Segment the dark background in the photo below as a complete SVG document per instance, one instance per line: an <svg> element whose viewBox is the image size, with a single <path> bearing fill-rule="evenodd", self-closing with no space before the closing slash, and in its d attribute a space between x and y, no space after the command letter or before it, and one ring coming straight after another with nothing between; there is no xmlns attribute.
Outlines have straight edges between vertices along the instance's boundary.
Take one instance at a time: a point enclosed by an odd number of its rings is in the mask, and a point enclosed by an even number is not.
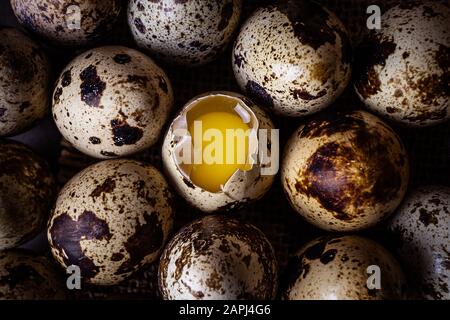
<svg viewBox="0 0 450 320"><path fill-rule="evenodd" d="M255 225L266 233L274 246L282 269L289 255L294 253L303 244L324 233L303 221L298 214L291 209L283 193L279 179L263 199L243 210L230 214ZM446 123L435 127L424 129L407 129L392 125L402 138L410 156L411 174L410 187L431 184L438 184L450 186L450 124ZM179 109L191 98L206 91L219 90L239 91L233 75L230 58L231 52L230 48L219 60L197 69L175 68L159 63L166 71L173 84L176 100L175 110ZM68 146L61 147L59 134L50 115L30 131L12 138L22 141L48 160L61 186L74 174L95 160L80 154ZM148 269L138 273L131 279L118 286L105 288L93 287L76 294L80 298L157 298L155 264ZM365 31L367 6L371 4L379 4L383 12L397 1L339 0L319 1L335 12L347 27L356 46ZM87 49L66 49L56 48L43 44L53 64L53 77L56 78L64 65L77 55ZM118 44L135 47L127 27L124 10L120 21L114 31L101 44ZM281 129L281 140L282 146L293 131L307 119L288 119L271 116L277 128ZM204 214L186 205L184 200L177 198L177 206L176 229L185 223ZM345 92L330 109L364 109L350 85ZM385 234L383 225L361 233L375 239L387 247L395 254L395 242ZM9 0L0 0L0 25L18 26L9 4ZM160 143L135 158L153 163L156 167L161 167ZM48 253L45 236L41 235L25 246L39 252ZM258 6L272 1L246 0L243 19L247 16Z"/></svg>

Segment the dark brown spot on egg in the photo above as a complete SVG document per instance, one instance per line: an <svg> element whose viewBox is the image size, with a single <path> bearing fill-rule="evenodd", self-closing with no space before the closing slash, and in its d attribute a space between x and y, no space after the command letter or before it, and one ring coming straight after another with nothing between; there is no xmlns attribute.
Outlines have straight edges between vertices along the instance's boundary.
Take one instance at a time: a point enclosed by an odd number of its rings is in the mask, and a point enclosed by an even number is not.
<svg viewBox="0 0 450 320"><path fill-rule="evenodd" d="M190 180L185 177L183 177L183 181L189 188L193 189L197 188L196 187Z"/></svg>
<svg viewBox="0 0 450 320"><path fill-rule="evenodd" d="M165 81L164 77L160 76L158 78L158 83L159 87L164 93L168 93L168 86L166 80Z"/></svg>
<svg viewBox="0 0 450 320"><path fill-rule="evenodd" d="M327 264L332 261L333 261L336 255L337 251L336 249L330 249L323 253L321 257L320 256L320 260L323 264Z"/></svg>
<svg viewBox="0 0 450 320"><path fill-rule="evenodd" d="M6 108L0 107L0 119L4 116L6 112Z"/></svg>
<svg viewBox="0 0 450 320"><path fill-rule="evenodd" d="M117 154L113 152L105 151L101 150L103 151L100 151L100 154L107 157L117 157Z"/></svg>
<svg viewBox="0 0 450 320"><path fill-rule="evenodd" d="M113 192L116 186L115 180L109 177L102 183L102 184L97 186L91 193L90 196L94 198L96 198L104 194Z"/></svg>
<svg viewBox="0 0 450 320"><path fill-rule="evenodd" d="M257 83L253 81L248 81L246 87L246 91L256 102L262 106L269 107L273 108L274 104L273 99L269 93L260 85Z"/></svg>
<svg viewBox="0 0 450 320"><path fill-rule="evenodd" d="M90 137L89 140L89 142L95 145L100 144L101 144L101 139L97 137Z"/></svg>
<svg viewBox="0 0 450 320"><path fill-rule="evenodd" d="M131 60L131 56L127 54L116 54L113 58L114 61L119 64L125 64L130 62Z"/></svg>
<svg viewBox="0 0 450 320"><path fill-rule="evenodd" d="M325 137L338 132L349 134L348 142L339 143L335 142L325 143L316 150L307 161L305 168L299 172L299 179L295 185L297 192L315 198L324 208L332 213L337 220L350 221L356 217L349 212L359 212L364 205L372 205L376 203L385 203L392 200L397 194L402 184L402 178L399 170L389 157L389 150L386 141L382 139L376 127L368 127L364 121L349 115L336 115L334 119L326 115L312 121L300 130L299 134L302 138ZM360 169L364 163L364 170Z"/></svg>
<svg viewBox="0 0 450 320"><path fill-rule="evenodd" d="M371 33L358 49L356 54L357 60L355 68L355 86L361 96L365 99L381 91L381 82L375 67L378 66L385 67L386 61L390 55L394 53L397 46L392 40L379 39L381 37Z"/></svg>
<svg viewBox="0 0 450 320"><path fill-rule="evenodd" d="M71 78L71 70L68 70L64 72L61 77L61 85L64 87L66 87L70 85L72 79Z"/></svg>
<svg viewBox="0 0 450 320"><path fill-rule="evenodd" d="M427 226L431 224L436 225L438 224L438 220L434 213L435 212L430 212L428 211L424 208L420 208L419 211L420 215L419 216L419 221L426 226Z"/></svg>
<svg viewBox="0 0 450 320"><path fill-rule="evenodd" d="M135 18L134 20L134 24L136 28L141 34L145 34L146 30L146 29L142 22L140 18Z"/></svg>
<svg viewBox="0 0 450 320"><path fill-rule="evenodd" d="M315 100L320 98L324 96L327 92L325 89L321 91L316 95L311 94L304 90L300 89L291 89L291 95L292 95L294 99L300 99L308 101Z"/></svg>
<svg viewBox="0 0 450 320"><path fill-rule="evenodd" d="M237 67L241 68L246 62L245 58L243 58L245 57L239 54L235 53L234 54L234 62Z"/></svg>
<svg viewBox="0 0 450 320"><path fill-rule="evenodd" d="M19 112L21 113L26 110L26 109L30 107L30 102L28 101L24 101L26 102L22 102L19 106Z"/></svg>
<svg viewBox="0 0 450 320"><path fill-rule="evenodd" d="M130 257L120 266L116 273L117 274L132 272L138 266L142 263L145 257L156 252L161 249L164 239L164 233L156 212L150 214L144 213L145 224L141 225L138 219L135 231L133 235L129 237L125 244L125 247Z"/></svg>
<svg viewBox="0 0 450 320"><path fill-rule="evenodd" d="M330 15L320 4L310 1L300 1L288 0L280 3L277 8L281 13L285 14L289 20L295 35L299 40L302 43L309 46L315 50L327 43L334 45L336 41L337 36L329 23Z"/></svg>
<svg viewBox="0 0 450 320"><path fill-rule="evenodd" d="M122 260L124 259L124 255L120 253L114 253L111 257L111 261L117 262Z"/></svg>
<svg viewBox="0 0 450 320"><path fill-rule="evenodd" d="M135 127L130 126L125 120L119 119L115 119L111 121L111 126L113 134L113 139L116 146L130 145L135 144L143 137L143 132L141 128Z"/></svg>
<svg viewBox="0 0 450 320"><path fill-rule="evenodd" d="M54 219L49 232L51 237L54 248L60 251L60 256L64 261L67 266L74 265L79 266L83 277L88 278L93 278L100 270L99 266L96 266L92 260L86 256L81 247L80 240L108 240L112 237L109 230L108 223L104 220L99 218L93 213L89 211L84 211L75 222L67 213L61 214Z"/></svg>
<svg viewBox="0 0 450 320"><path fill-rule="evenodd" d="M129 75L127 76L127 80L129 83L133 83L139 85L143 87L145 87L149 79L145 76L135 75Z"/></svg>
<svg viewBox="0 0 450 320"><path fill-rule="evenodd" d="M90 66L83 70L80 74L80 78L82 82L80 86L81 92L81 100L91 107L99 107L100 100L103 93L106 87L106 83L101 80L97 73L97 69L94 65L90 65Z"/></svg>

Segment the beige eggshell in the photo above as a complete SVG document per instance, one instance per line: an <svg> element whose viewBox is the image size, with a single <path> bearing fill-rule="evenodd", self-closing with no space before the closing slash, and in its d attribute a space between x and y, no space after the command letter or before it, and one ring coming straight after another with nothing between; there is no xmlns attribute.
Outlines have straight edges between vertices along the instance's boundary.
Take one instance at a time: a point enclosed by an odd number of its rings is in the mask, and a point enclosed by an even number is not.
<svg viewBox="0 0 450 320"><path fill-rule="evenodd" d="M0 250L2 250L15 247L31 239L39 233L44 227L54 199L55 189L55 182L47 163L27 147L19 143L7 140L0 140Z"/></svg>
<svg viewBox="0 0 450 320"><path fill-rule="evenodd" d="M0 300L62 300L68 297L67 291L66 291L64 278L57 271L55 267L50 260L43 256L37 256L30 252L23 250L15 250L11 251L4 251L0 252Z"/></svg>
<svg viewBox="0 0 450 320"><path fill-rule="evenodd" d="M215 59L222 53L230 41L237 27L242 9L242 0L220 0L216 1L202 0L179 1L175 0L153 1L131 0L128 6L128 22L132 34L139 47L148 51L151 55L170 63L191 66L202 65Z"/></svg>
<svg viewBox="0 0 450 320"><path fill-rule="evenodd" d="M17 29L4 27L0 27L0 34L0 136L9 136L17 134L32 126L36 121L44 117L49 109L50 65L44 53L40 47L26 35Z"/></svg>
<svg viewBox="0 0 450 320"><path fill-rule="evenodd" d="M272 246L263 233L255 227L223 216L207 216L188 225L178 232L168 244L160 260L159 275L159 287L164 300L225 300L248 299L259 300L274 299L277 288L277 263Z"/></svg>
<svg viewBox="0 0 450 320"><path fill-rule="evenodd" d="M381 18L382 25L381 29L370 33L361 45L360 49L356 56L358 69L356 73L355 86L356 91L368 108L388 119L407 126L420 127L435 125L450 119L450 34L449 30L450 20L450 8L448 2L404 2L384 12Z"/></svg>
<svg viewBox="0 0 450 320"><path fill-rule="evenodd" d="M153 166L130 160L110 160L95 164L80 172L66 184L59 194L48 228L48 239L54 256L64 269L71 265L79 266L84 281L92 284L109 285L116 284L130 276L134 272L148 265L157 259L172 228L173 220L172 197L164 178Z"/></svg>
<svg viewBox="0 0 450 320"><path fill-rule="evenodd" d="M298 129L286 144L282 162L281 177L284 190L293 208L309 222L323 229L333 231L351 231L364 229L373 226L388 216L397 208L405 194L409 177L409 165L407 153L398 135L388 126L377 117L363 111L355 111L350 113L333 113L317 116Z"/></svg>
<svg viewBox="0 0 450 320"><path fill-rule="evenodd" d="M316 2L290 0L256 10L244 24L234 45L233 60L233 67L237 82L243 91L257 103L272 110L277 114L294 117L312 114L329 106L343 91L351 78L351 64L352 58L350 41L346 29L339 19L331 12Z"/></svg>
<svg viewBox="0 0 450 320"><path fill-rule="evenodd" d="M308 243L291 259L285 272L285 282L281 298L288 300L395 300L404 298L406 282L400 266L390 253L374 241L358 236L352 236L330 237L324 236ZM368 278L377 275L374 267L378 267L381 285L379 290L371 286L377 282Z"/></svg>
<svg viewBox="0 0 450 320"><path fill-rule="evenodd" d="M205 212L226 211L240 208L253 201L260 199L270 188L272 184L276 173L262 173L262 168L269 168L274 166L271 159L273 152L276 162L278 151L274 149L278 146L278 141L272 141L271 129L273 129L273 125L269 117L257 106L251 101L242 95L230 92L209 92L194 98L185 105L170 126L163 142L162 151L163 164L168 178L173 186L177 189L178 193L191 205ZM263 164L259 155L258 159L251 170L244 172L239 170L232 176L219 192L215 193L209 192L194 184L182 169L175 156L177 148L180 144L180 138L175 134L177 127L186 127L186 114L190 109L198 100L210 97L216 95L220 95L233 98L251 114L254 119L255 128L262 129L266 129L268 141L267 150L270 163ZM255 135L255 139L260 138Z"/></svg>
<svg viewBox="0 0 450 320"><path fill-rule="evenodd" d="M21 0L10 0L11 6L17 18L22 25L30 31L55 44L67 46L83 46L95 43L102 37L110 32L119 15L122 5L120 0L41 0L37 1Z"/></svg>
<svg viewBox="0 0 450 320"><path fill-rule="evenodd" d="M388 227L396 237L399 255L411 277L413 283L411 297L415 299L427 299L450 300L449 290L450 282L450 186L426 186L417 188L408 194L396 214L389 223Z"/></svg>
<svg viewBox="0 0 450 320"><path fill-rule="evenodd" d="M53 116L57 126L63 135L72 145L85 154L98 158L110 158L127 156L143 150L153 145L159 138L161 129L168 118L173 102L173 91L169 80L163 70L158 67L149 57L135 50L119 46L108 46L93 49L78 56L62 71L53 94Z"/></svg>

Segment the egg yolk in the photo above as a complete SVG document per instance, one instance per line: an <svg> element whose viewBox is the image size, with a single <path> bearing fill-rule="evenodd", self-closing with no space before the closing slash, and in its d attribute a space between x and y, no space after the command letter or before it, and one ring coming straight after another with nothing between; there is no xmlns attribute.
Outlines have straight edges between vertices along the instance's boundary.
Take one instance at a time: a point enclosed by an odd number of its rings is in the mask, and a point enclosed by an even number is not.
<svg viewBox="0 0 450 320"><path fill-rule="evenodd" d="M195 154L193 163L191 167L190 179L196 185L207 191L215 193L221 191L221 186L225 185L232 175L238 170L246 171L251 169L248 156L250 127L234 109L238 101L224 97L214 97L213 101L210 99L201 102L196 106L200 112L194 112L188 116L188 129L192 137L193 143L194 155L197 151L197 158Z"/></svg>

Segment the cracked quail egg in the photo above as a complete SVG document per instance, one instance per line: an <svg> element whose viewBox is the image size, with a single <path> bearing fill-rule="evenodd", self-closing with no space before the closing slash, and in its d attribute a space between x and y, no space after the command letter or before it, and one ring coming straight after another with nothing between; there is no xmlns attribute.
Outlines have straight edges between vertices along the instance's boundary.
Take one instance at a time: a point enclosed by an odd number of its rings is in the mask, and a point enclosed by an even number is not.
<svg viewBox="0 0 450 320"><path fill-rule="evenodd" d="M153 166L130 160L108 160L93 165L80 172L66 184L59 194L53 213L48 225L48 238L54 257L64 268L74 264L79 267L84 281L93 284L108 285L117 284L141 268L148 265L157 259L172 228L173 220L172 195L164 178Z"/></svg>
<svg viewBox="0 0 450 320"><path fill-rule="evenodd" d="M11 0L11 6L19 22L30 31L51 42L56 44L69 46L84 45L88 45L96 42L103 36L110 32L119 15L121 8L121 0L41 0L37 1L19 0Z"/></svg>
<svg viewBox="0 0 450 320"><path fill-rule="evenodd" d="M47 163L27 147L19 143L7 140L0 140L0 250L16 247L37 235L44 227L52 206L55 192L55 182Z"/></svg>
<svg viewBox="0 0 450 320"><path fill-rule="evenodd" d="M230 92L209 92L194 98L185 105L170 126L164 140L162 151L163 165L170 181L184 199L193 206L205 212L226 211L240 208L251 202L261 198L270 188L278 169L278 135L271 121L263 111L251 101L242 95Z"/></svg>
<svg viewBox="0 0 450 320"><path fill-rule="evenodd" d="M342 93L350 80L352 55L350 42L346 29L339 19L331 12L316 2L290 0L259 9L245 22L235 43L233 55L233 67L237 82L243 91L258 104L272 110L278 114L292 117L309 115L327 107Z"/></svg>
<svg viewBox="0 0 450 320"><path fill-rule="evenodd" d="M274 298L277 290L277 264L273 249L270 243L263 233L255 227L223 216L207 216L186 226L174 236L165 249L160 261L159 272L159 288L164 299L169 300L233 300L240 299L267 300Z"/></svg>
<svg viewBox="0 0 450 320"><path fill-rule="evenodd" d="M392 213L400 203L405 194L409 177L409 167L408 156L398 135L388 126L375 116L363 111L356 111L349 113L331 113L317 116L296 131L286 145L282 164L281 175L283 188L293 208L309 222L323 229L333 231L351 231L371 227Z"/></svg>
<svg viewBox="0 0 450 320"><path fill-rule="evenodd" d="M38 256L24 250L0 251L0 300L60 300L64 299L68 296L64 287L63 277L59 274L50 260L43 256Z"/></svg>
<svg viewBox="0 0 450 320"><path fill-rule="evenodd" d="M119 46L108 46L90 50L78 56L64 69L59 78L53 94L53 116L57 126L64 137L76 148L86 154L98 158L110 158L126 156L143 150L153 145L159 138L161 129L168 118L173 102L173 91L169 80L163 70L158 67L149 57L135 50Z"/></svg>
<svg viewBox="0 0 450 320"><path fill-rule="evenodd" d="M204 64L213 60L222 52L230 41L237 27L242 9L242 0L219 0L215 1L205 0L197 0L183 1L175 0L153 1L131 0L128 6L128 22L132 33L135 40L140 47L147 50L156 57L171 63L191 66Z"/></svg>
<svg viewBox="0 0 450 320"><path fill-rule="evenodd" d="M333 237L326 236L315 239L307 244L290 260L286 269L282 293L282 298L288 300L396 300L404 298L406 286L406 281L400 266L391 254L380 245L373 241L359 236L347 236ZM376 278L370 279L377 276L380 282L378 287Z"/></svg>
<svg viewBox="0 0 450 320"><path fill-rule="evenodd" d="M31 126L38 120L44 117L49 108L50 70L50 66L44 53L38 45L22 32L14 28L0 27L0 136L7 136L17 134Z"/></svg>
<svg viewBox="0 0 450 320"><path fill-rule="evenodd" d="M438 124L450 119L450 8L448 3L432 2L420 2L408 1L392 8L384 13L381 18L382 28L369 34L363 42L357 55L357 66L355 88L362 101L372 110L389 119L408 126L420 127Z"/></svg>
<svg viewBox="0 0 450 320"><path fill-rule="evenodd" d="M408 194L397 213L390 222L388 226L398 241L397 249L401 258L409 271L414 284L411 294L416 299L441 299L446 300L450 299L449 287L450 281L450 187L440 186L427 186L418 188Z"/></svg>

